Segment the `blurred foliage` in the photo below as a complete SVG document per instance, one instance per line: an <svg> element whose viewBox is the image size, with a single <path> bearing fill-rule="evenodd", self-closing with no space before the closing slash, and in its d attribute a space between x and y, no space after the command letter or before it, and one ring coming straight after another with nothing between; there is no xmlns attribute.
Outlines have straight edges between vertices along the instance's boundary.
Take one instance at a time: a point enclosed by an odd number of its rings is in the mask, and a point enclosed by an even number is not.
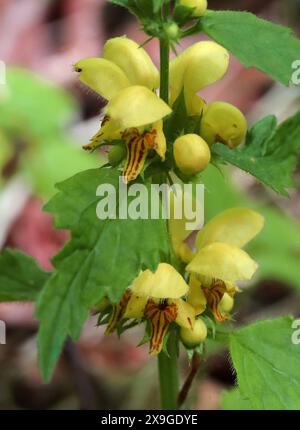
<svg viewBox="0 0 300 430"><path fill-rule="evenodd" d="M44 380L48 381L66 336L70 335L73 339L77 339L90 308L98 303L106 296L114 303L118 301L128 286L129 282L139 274L140 268L148 268L154 271L158 264L169 259L169 239L165 221L161 219L153 220L148 215L145 219L117 218L103 220L96 218L97 198L95 191L100 184L111 185L106 190L116 190L117 204L115 210L122 211L127 204L119 188L119 171L105 168L101 169L93 169L80 173L58 185L59 193L46 205L46 210L54 215L56 228L71 229L72 238L52 260L55 268L38 301L36 316L40 319L39 341L39 356L42 375ZM135 250L135 244L142 240L143 245ZM112 208L109 206L108 210L113 217ZM128 205L134 200L128 197ZM150 185L147 184L149 196Z"/></svg>
<svg viewBox="0 0 300 430"><path fill-rule="evenodd" d="M68 92L45 81L28 71L16 68L10 68L7 72L7 86L0 86L0 143L1 147L0 158L0 187L6 177L16 173L21 173L28 181L34 192L46 198L54 194L54 184L59 181L78 172L99 164L96 158L88 156L71 141L66 128L67 124L73 119L78 107L75 101Z"/></svg>

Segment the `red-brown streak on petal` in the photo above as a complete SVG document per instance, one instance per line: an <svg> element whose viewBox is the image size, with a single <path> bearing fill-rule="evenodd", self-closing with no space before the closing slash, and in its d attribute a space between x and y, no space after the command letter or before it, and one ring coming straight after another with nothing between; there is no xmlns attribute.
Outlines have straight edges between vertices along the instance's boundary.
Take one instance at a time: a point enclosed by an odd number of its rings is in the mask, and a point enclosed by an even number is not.
<svg viewBox="0 0 300 430"><path fill-rule="evenodd" d="M125 131L122 136L126 143L128 148L127 159L122 174L126 182L132 181L139 175L142 170L147 156L150 149L154 149L156 145L155 144L155 140L158 132L154 129L150 132L146 132L141 136L136 128L132 128Z"/></svg>
<svg viewBox="0 0 300 430"><path fill-rule="evenodd" d="M213 281L212 287L208 288L203 287L203 289L208 305L217 321L222 322L228 319L228 315L222 315L222 314L219 309L219 304L223 296L226 291L226 286L224 282L220 280L216 280L218 281Z"/></svg>
<svg viewBox="0 0 300 430"><path fill-rule="evenodd" d="M135 156L136 146L136 142L139 138L137 137L133 137L127 144L127 158L123 171L122 175L127 179L127 183L128 182L130 174L130 172L132 168L133 161Z"/></svg>
<svg viewBox="0 0 300 430"><path fill-rule="evenodd" d="M171 322L175 321L177 314L177 308L175 304L168 305L162 309L156 304L153 301L149 300L146 306L144 313L146 317L150 320L152 332L150 342L150 354L159 353L162 347L164 337Z"/></svg>
<svg viewBox="0 0 300 430"><path fill-rule="evenodd" d="M127 151L127 159L122 174L125 179L126 183L136 178L140 172L141 169L136 173L137 169L136 162L137 153L138 155L140 152L140 141L143 139L138 130L139 129L133 128L124 131L122 137L127 145L128 150ZM142 164L141 168L143 167Z"/></svg>
<svg viewBox="0 0 300 430"><path fill-rule="evenodd" d="M152 341L154 345L157 345L159 338L159 333L160 329L164 323L163 322L163 315L158 309L156 313L153 317L151 322L154 328L157 330L153 331Z"/></svg>
<svg viewBox="0 0 300 430"><path fill-rule="evenodd" d="M105 331L105 335L107 335L113 332L116 328L119 322L122 318L125 312L127 305L132 293L128 289L124 294L121 300L118 304L113 306L112 314L111 315L107 327Z"/></svg>
<svg viewBox="0 0 300 430"><path fill-rule="evenodd" d="M123 138L128 148L127 151L127 158L126 165L129 165L131 162L131 158L133 154L132 155L132 150L131 150L133 142L138 138L139 138L139 133L137 129L128 129L130 130L126 130L122 135L122 139Z"/></svg>
<svg viewBox="0 0 300 430"><path fill-rule="evenodd" d="M167 331L168 327L170 323L165 313L161 313L160 320L160 331L158 331L158 338L156 342L156 344L158 347L163 343L163 339Z"/></svg>
<svg viewBox="0 0 300 430"><path fill-rule="evenodd" d="M149 151L145 146L144 139L141 139L139 143L138 142L139 147L137 148L137 152L135 155L136 157L132 166L132 169L131 174L132 180L136 178L142 170L144 166L145 161Z"/></svg>
<svg viewBox="0 0 300 430"><path fill-rule="evenodd" d="M156 145L157 131L154 129L153 129L149 132L145 132L143 136L144 137L146 146L150 149L155 149L157 145Z"/></svg>
<svg viewBox="0 0 300 430"><path fill-rule="evenodd" d="M127 173L128 171L127 176L129 181L133 180L138 176L134 173L137 171L136 160L136 159L140 153L141 139L142 138L138 138L133 142L131 151L132 153L132 157L130 165L128 166Z"/></svg>
<svg viewBox="0 0 300 430"><path fill-rule="evenodd" d="M189 316L187 319L189 324L192 330L193 327L192 322Z"/></svg>
<svg viewBox="0 0 300 430"><path fill-rule="evenodd" d="M145 160L148 153L148 149L146 149L142 137L140 137L134 141L130 150L133 155L132 154L131 160L126 167L126 172L124 168L124 174L128 179L128 181L134 180L138 176L142 169L144 165Z"/></svg>

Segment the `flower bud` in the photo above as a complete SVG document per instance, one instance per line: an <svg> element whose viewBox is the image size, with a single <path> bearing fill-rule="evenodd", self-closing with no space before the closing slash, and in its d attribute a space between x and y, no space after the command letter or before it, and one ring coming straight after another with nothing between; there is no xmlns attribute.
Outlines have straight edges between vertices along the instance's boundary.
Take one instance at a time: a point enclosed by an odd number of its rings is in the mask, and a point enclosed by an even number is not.
<svg viewBox="0 0 300 430"><path fill-rule="evenodd" d="M126 148L123 144L118 144L114 146L111 149L108 154L108 158L110 165L114 167L118 166L121 162L126 156L127 153Z"/></svg>
<svg viewBox="0 0 300 430"><path fill-rule="evenodd" d="M199 136L195 134L187 134L176 139L173 150L174 154L174 158L177 166L182 173L189 176L194 175L204 170L208 165L210 161L211 155L209 147L205 141Z"/></svg>
<svg viewBox="0 0 300 430"><path fill-rule="evenodd" d="M219 304L219 307L221 311L225 313L229 313L232 309L234 305L234 300L228 293L224 293L224 294Z"/></svg>
<svg viewBox="0 0 300 430"><path fill-rule="evenodd" d="M152 91L144 86L131 86L120 91L113 99L112 98L104 110L105 115L109 117L111 126L124 130L130 128L136 128L155 123L171 113L172 111L169 106Z"/></svg>
<svg viewBox="0 0 300 430"><path fill-rule="evenodd" d="M226 145L231 148L235 148L243 142L246 136L247 130L247 122L245 117L239 109L229 103L219 102L214 102L208 106L202 118L201 123L200 134L206 141L210 145L218 142Z"/></svg>
<svg viewBox="0 0 300 430"><path fill-rule="evenodd" d="M167 36L169 40L174 41L178 41L179 39L180 34L180 30L178 26L175 22L170 22L166 24L165 24L164 28L166 36Z"/></svg>
<svg viewBox="0 0 300 430"><path fill-rule="evenodd" d="M202 16L206 11L207 9L207 0L180 0L179 4L186 7L193 8L193 16L198 17Z"/></svg>
<svg viewBox="0 0 300 430"><path fill-rule="evenodd" d="M207 336L207 328L204 322L200 319L199 319L197 320L196 320L192 329L182 328L180 330L180 335L181 339L185 346L189 348L193 348L200 344L200 343L204 342Z"/></svg>

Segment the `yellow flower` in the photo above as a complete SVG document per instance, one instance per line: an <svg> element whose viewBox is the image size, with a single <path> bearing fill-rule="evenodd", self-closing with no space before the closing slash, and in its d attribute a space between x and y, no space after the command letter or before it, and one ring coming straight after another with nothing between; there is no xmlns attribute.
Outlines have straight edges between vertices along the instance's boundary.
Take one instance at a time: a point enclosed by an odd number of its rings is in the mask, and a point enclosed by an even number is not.
<svg viewBox="0 0 300 430"><path fill-rule="evenodd" d="M229 55L226 49L214 42L208 41L203 41L195 44L188 48L171 62L170 67L170 74L171 106L184 88L185 101L189 115L198 115L205 111L206 105L204 101L197 95L197 92L222 78L227 71L229 63Z"/></svg>
<svg viewBox="0 0 300 430"><path fill-rule="evenodd" d="M221 321L227 318L222 313L219 305L225 293L232 297L237 290L235 282L241 280L249 280L254 274L257 268L257 264L242 248L253 238L257 235L262 228L264 223L263 217L254 211L246 208L233 208L225 211L215 217L205 225L205 227L198 232L196 239L196 246L197 252L194 254L184 254L190 256L190 261L186 268L190 274L190 289L187 301L194 306L197 315L203 312L207 305L212 311L216 319ZM180 235L184 238L184 230Z"/></svg>
<svg viewBox="0 0 300 430"><path fill-rule="evenodd" d="M144 167L145 160L150 150L155 150L164 161L166 149L166 140L163 131L163 123L162 119L171 112L171 108L154 93L147 88L142 86L130 86L118 92L108 103L104 110L105 115L105 119L102 123L101 128L91 140L89 144L83 147L87 150L93 150L104 142L108 142L119 139L123 139L127 146L127 159L122 174L126 183L136 179Z"/></svg>
<svg viewBox="0 0 300 430"><path fill-rule="evenodd" d="M90 58L84 59L75 64L74 68L79 74L79 80L109 101L104 110L105 115L100 129L91 139L90 143L83 147L87 150L93 150L104 143L108 143L114 140L123 140L127 146L127 159L122 174L126 182L134 180L142 170L149 151L155 150L164 161L166 150L166 141L163 131L163 118L171 113L171 108L152 91L159 87L159 73L146 51L133 41L125 37L119 37L108 40L104 47L102 58Z"/></svg>
<svg viewBox="0 0 300 430"><path fill-rule="evenodd" d="M191 305L181 298L187 294L189 288L183 277L178 273L174 267L166 263L161 263L154 273L149 270L144 271L133 281L132 285L125 293L119 304L114 306L109 323L106 330L106 335L115 330L121 318L148 319L151 326L150 355L158 354L162 350L164 338L171 323L174 322L180 326L191 330L195 322L195 310Z"/></svg>
<svg viewBox="0 0 300 430"><path fill-rule="evenodd" d="M247 122L245 117L239 109L229 103L219 102L212 102L207 108L201 119L201 125L200 134L206 141L210 145L217 142L223 143L231 148L235 148L243 142L246 136L247 130Z"/></svg>
<svg viewBox="0 0 300 430"><path fill-rule="evenodd" d="M134 41L125 37L118 37L108 40L104 46L102 58L86 58L79 61L74 65L74 70L79 73L79 80L109 101L121 90L132 85L139 85L144 86L151 90L153 90L159 87L159 73L146 51L142 48Z"/></svg>

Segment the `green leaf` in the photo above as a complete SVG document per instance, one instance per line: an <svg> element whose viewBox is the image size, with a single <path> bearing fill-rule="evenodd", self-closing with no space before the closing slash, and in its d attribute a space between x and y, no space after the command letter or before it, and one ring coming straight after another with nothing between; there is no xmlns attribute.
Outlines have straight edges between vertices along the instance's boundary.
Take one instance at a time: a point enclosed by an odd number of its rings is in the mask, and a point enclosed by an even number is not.
<svg viewBox="0 0 300 430"><path fill-rule="evenodd" d="M288 189L294 187L294 181L292 176L296 168L300 147L300 111L281 124L275 129L275 121L274 117L266 117L255 125L248 134L245 145L235 149L231 149L224 145L219 143L214 144L212 147L213 154L219 156L221 160L230 163L251 174L278 193L283 195L288 196Z"/></svg>
<svg viewBox="0 0 300 430"><path fill-rule="evenodd" d="M291 81L293 72L293 63L299 59L300 45L300 41L293 36L291 29L287 28L259 18L252 14L247 12L225 11L207 11L200 21L201 29L213 39L222 45L234 54L246 67L250 67L254 66L271 76L285 85L289 85Z"/></svg>
<svg viewBox="0 0 300 430"><path fill-rule="evenodd" d="M240 392L238 388L236 388L224 392L221 401L222 409L225 410L254 410L251 406L251 404L248 399L244 398L243 397Z"/></svg>
<svg viewBox="0 0 300 430"><path fill-rule="evenodd" d="M71 335L73 339L78 338L83 324L88 315L89 308L99 303L104 296L108 296L112 302L117 302L133 280L143 268L155 270L160 261L169 261L170 256L169 241L165 220L137 219L119 219L99 220L96 215L96 208L100 198L96 196L97 187L102 184L111 184L117 191L117 199L123 201L119 191L119 172L111 169L93 169L78 174L57 186L59 193L47 204L46 209L54 215L57 228L71 229L72 238L58 255L53 260L56 269L41 295L37 309L37 316L41 321L39 336L39 360L44 380L48 381L66 336ZM133 201L133 197L128 197L128 205Z"/></svg>
<svg viewBox="0 0 300 430"><path fill-rule="evenodd" d="M34 259L18 251L7 249L0 255L0 301L34 301L37 297L51 274L45 272L40 269Z"/></svg>
<svg viewBox="0 0 300 430"><path fill-rule="evenodd" d="M237 372L238 383L242 397L248 398L253 409L274 410L278 409L291 410L300 408L300 382L299 363L300 353L299 346L292 343L293 328L292 330L293 317L284 317L277 319L257 322L235 332L230 337L230 351L234 366Z"/></svg>

